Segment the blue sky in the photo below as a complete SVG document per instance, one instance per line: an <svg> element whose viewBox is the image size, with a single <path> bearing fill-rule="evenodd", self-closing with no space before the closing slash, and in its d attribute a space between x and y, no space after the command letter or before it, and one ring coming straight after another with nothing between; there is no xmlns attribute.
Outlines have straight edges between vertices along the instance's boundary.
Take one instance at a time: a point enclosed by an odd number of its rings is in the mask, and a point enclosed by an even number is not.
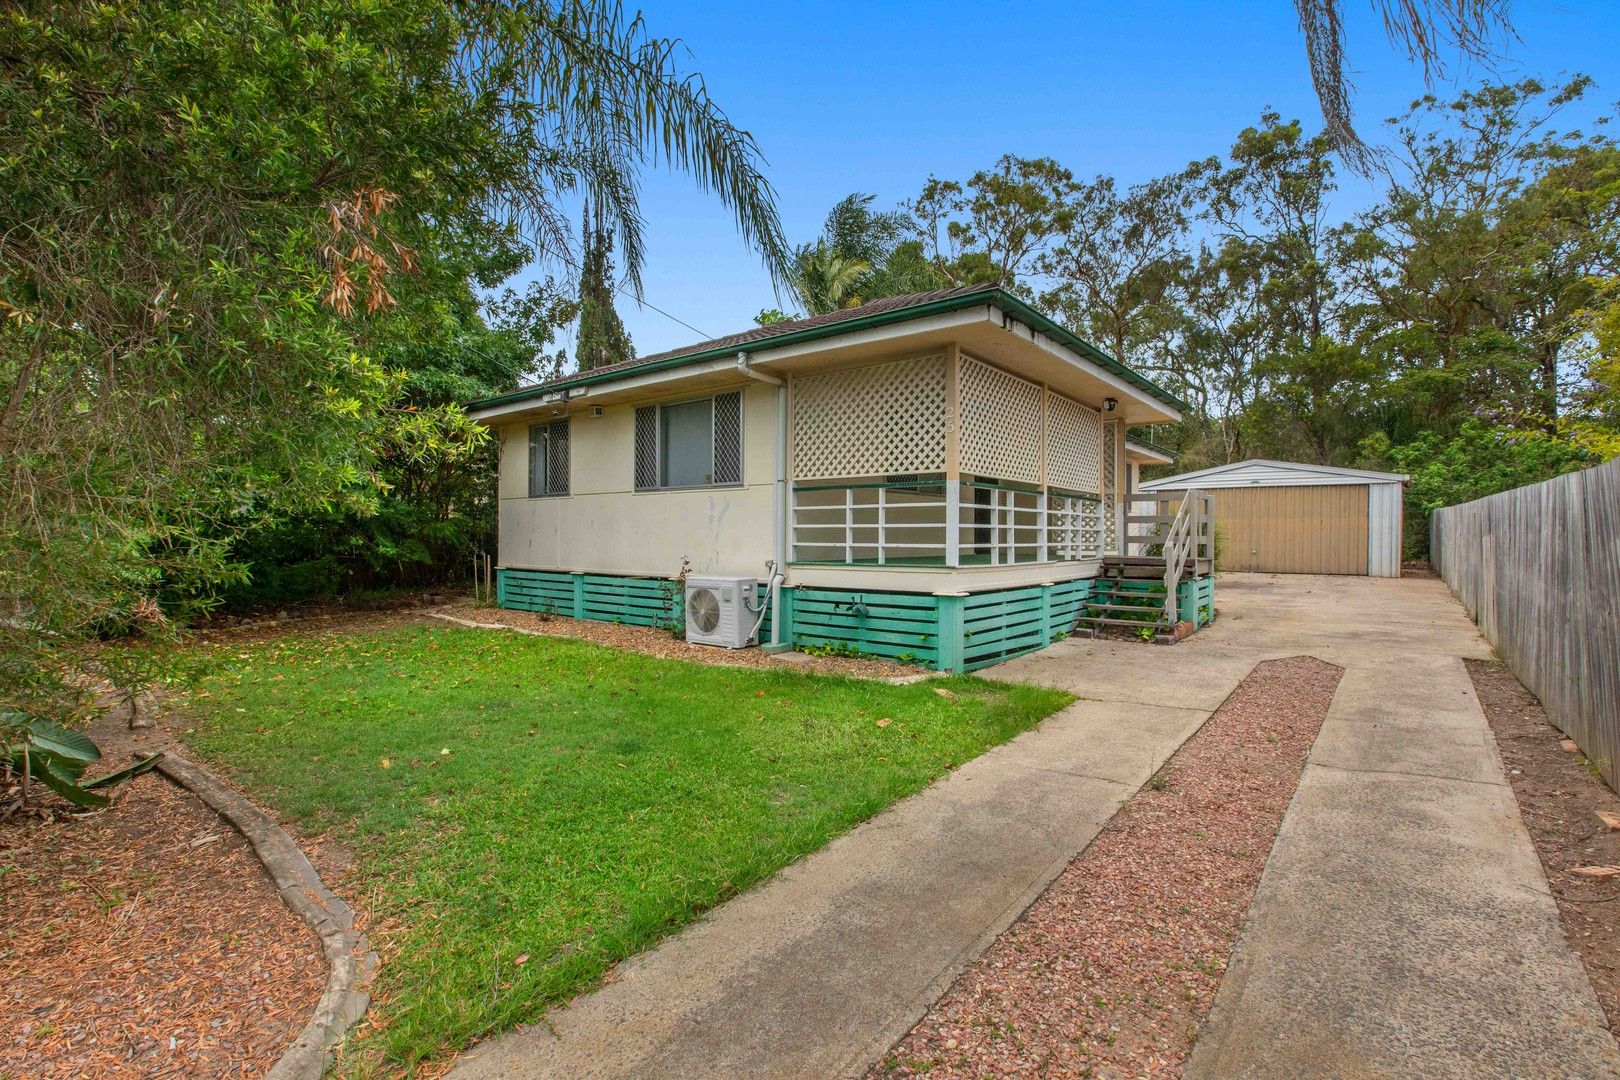
<svg viewBox="0 0 1620 1080"><path fill-rule="evenodd" d="M683 39L716 101L761 145L790 241L813 238L831 204L852 190L873 193L884 208L914 196L929 174L961 179L1006 153L1054 157L1081 177L1105 172L1131 184L1225 149L1234 134L1269 106L1312 127L1320 120L1290 0L1087 2L1006 4L918 2L848 6L666 1L644 9L652 32ZM738 240L727 211L681 176L649 171L641 186L649 249L643 273L646 300L702 330L697 333L626 297L618 305L640 355L747 328L758 309L779 303L756 257ZM1586 72L1598 81L1589 112L1620 99L1620 0L1514 0L1513 13L1519 37L1497 69L1505 77ZM1356 106L1363 137L1379 137L1380 122L1425 90L1420 72L1389 48L1368 0L1345 0L1357 83ZM1369 189L1344 176L1338 206L1347 211L1368 201ZM1475 68L1456 73L1471 82L1488 74Z"/></svg>

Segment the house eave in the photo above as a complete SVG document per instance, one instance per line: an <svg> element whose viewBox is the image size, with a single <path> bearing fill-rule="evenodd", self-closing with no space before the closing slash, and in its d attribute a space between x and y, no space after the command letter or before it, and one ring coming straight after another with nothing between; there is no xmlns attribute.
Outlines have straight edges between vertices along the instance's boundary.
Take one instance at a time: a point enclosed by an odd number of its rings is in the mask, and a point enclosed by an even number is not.
<svg viewBox="0 0 1620 1080"><path fill-rule="evenodd" d="M515 403L567 401L580 396L581 390L607 383L623 383L716 362L731 363L739 349L748 352L762 364L785 358L809 344L915 322L937 316L980 309L988 319L998 310L1012 319L1002 325L1018 334L1020 324L1029 340L1052 352L1056 345L1127 396L1149 404L1150 411L1167 420L1178 419L1188 407L1186 403L1002 289L989 289L817 326L742 345L730 344L619 370L597 373L585 372L554 381L467 403L467 409L474 419L487 420L516 411L502 408ZM902 331L897 338L914 332ZM968 322L980 321L970 315Z"/></svg>
<svg viewBox="0 0 1620 1080"><path fill-rule="evenodd" d="M1140 464L1151 465L1164 465L1173 464L1175 460L1175 455L1134 439L1126 438L1126 449L1127 459Z"/></svg>

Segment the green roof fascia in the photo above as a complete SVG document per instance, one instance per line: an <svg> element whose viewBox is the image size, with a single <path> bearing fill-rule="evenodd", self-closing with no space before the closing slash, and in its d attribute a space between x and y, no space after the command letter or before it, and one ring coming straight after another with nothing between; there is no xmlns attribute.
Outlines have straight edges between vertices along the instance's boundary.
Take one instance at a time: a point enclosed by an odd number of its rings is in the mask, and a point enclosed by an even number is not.
<svg viewBox="0 0 1620 1080"><path fill-rule="evenodd" d="M718 347L610 372L580 374L537 387L527 388L466 403L468 409L487 408L600 383L618 381L632 377L702 363L746 352L763 351L973 307L993 306L1014 315L1164 403L1186 413L1192 407L999 287L804 329L761 340Z"/></svg>
<svg viewBox="0 0 1620 1080"><path fill-rule="evenodd" d="M1127 440L1137 443L1153 451L1174 458L1177 452L1146 436L1132 434L1128 428L1127 433Z"/></svg>
<svg viewBox="0 0 1620 1080"><path fill-rule="evenodd" d="M996 297L996 304L1008 313L1016 315L1032 327L1068 346L1122 379L1160 401L1184 413L1192 412L1191 405L1117 360L1090 342L1080 337L1023 301L998 288L992 295Z"/></svg>

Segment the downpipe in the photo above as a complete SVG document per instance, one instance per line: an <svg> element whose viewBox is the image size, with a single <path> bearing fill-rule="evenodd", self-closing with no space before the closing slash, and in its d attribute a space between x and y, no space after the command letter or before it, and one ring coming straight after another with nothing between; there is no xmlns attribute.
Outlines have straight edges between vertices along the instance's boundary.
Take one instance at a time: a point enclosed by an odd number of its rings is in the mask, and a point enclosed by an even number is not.
<svg viewBox="0 0 1620 1080"><path fill-rule="evenodd" d="M755 370L751 366L749 353L740 350L735 357L739 374L775 387L776 417L773 499L773 557L770 568L771 573L766 602L760 609L753 632L757 633L768 611L780 611L780 591L787 564L787 434L788 414L786 381L779 377ZM784 645L782 619L773 619L771 646L778 647Z"/></svg>

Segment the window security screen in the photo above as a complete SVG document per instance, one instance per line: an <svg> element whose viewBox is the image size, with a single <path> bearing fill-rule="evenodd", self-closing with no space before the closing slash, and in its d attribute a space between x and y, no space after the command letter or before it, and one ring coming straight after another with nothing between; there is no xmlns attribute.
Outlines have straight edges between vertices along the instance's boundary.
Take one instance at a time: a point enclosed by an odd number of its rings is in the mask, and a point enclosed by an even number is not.
<svg viewBox="0 0 1620 1080"><path fill-rule="evenodd" d="M634 480L637 491L732 484L742 481L741 436L741 393L732 392L694 401L637 408L634 427Z"/></svg>
<svg viewBox="0 0 1620 1080"><path fill-rule="evenodd" d="M531 498L569 495L569 420L563 419L529 426L528 451L528 493Z"/></svg>

